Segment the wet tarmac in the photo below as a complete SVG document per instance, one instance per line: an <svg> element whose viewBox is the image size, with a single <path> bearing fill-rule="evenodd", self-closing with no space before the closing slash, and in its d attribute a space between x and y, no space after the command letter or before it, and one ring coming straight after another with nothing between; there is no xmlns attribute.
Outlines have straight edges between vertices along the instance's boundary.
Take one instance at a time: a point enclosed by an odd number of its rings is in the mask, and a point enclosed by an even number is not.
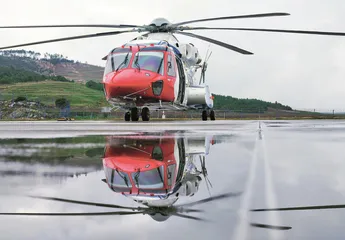
<svg viewBox="0 0 345 240"><path fill-rule="evenodd" d="M1 239L151 239L218 239L344 239L345 201L345 121L277 121L162 122L156 123L68 122L0 122L0 225Z"/></svg>

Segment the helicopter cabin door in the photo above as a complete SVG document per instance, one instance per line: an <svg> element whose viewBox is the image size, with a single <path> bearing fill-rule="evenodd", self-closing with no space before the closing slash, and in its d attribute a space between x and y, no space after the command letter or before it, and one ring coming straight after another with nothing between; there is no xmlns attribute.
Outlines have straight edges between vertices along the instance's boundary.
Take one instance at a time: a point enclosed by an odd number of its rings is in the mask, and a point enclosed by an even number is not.
<svg viewBox="0 0 345 240"><path fill-rule="evenodd" d="M185 95L186 85L186 78L183 66L183 64L180 58L176 58L177 67L178 71L179 81L179 87L177 101L178 102L181 104L183 103Z"/></svg>

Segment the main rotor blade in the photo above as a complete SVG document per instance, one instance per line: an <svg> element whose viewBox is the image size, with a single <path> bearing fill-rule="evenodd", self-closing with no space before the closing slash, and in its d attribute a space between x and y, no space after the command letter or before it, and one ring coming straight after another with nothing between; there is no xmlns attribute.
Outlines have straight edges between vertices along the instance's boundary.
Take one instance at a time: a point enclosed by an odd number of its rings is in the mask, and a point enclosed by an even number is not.
<svg viewBox="0 0 345 240"><path fill-rule="evenodd" d="M82 35L70 37L61 38L48 40L41 41L28 43L16 45L1 47L0 50L6 49L13 48L28 46L42 44L56 42L66 41L78 39L89 38L106 36L122 34L123 33L133 32L136 30L129 30L125 31L119 31L105 32L92 34Z"/></svg>
<svg viewBox="0 0 345 240"><path fill-rule="evenodd" d="M266 32L289 33L300 34L322 35L335 36L345 36L345 32L332 32L316 31L296 30L273 29L266 29L246 28L223 28L203 27L184 27L186 28L181 28L181 30L227 30L246 31Z"/></svg>
<svg viewBox="0 0 345 240"><path fill-rule="evenodd" d="M222 194L211 197L194 202L183 204L177 205L176 207L182 207L192 206L209 202L226 198L235 197L240 195L242 193L224 193L226 194Z"/></svg>
<svg viewBox="0 0 345 240"><path fill-rule="evenodd" d="M251 18L269 17L282 16L287 16L291 14L287 13L281 13L277 12L279 13L273 13L255 14L247 15L229 16L213 18L209 18L193 20L181 22L174 24L171 25L176 26L187 24L199 22L210 21L221 20L232 19Z"/></svg>
<svg viewBox="0 0 345 240"><path fill-rule="evenodd" d="M114 215L128 215L141 214L144 212L130 212L120 211L118 212L98 212L80 213L0 213L0 215L4 215L19 216L95 216Z"/></svg>
<svg viewBox="0 0 345 240"><path fill-rule="evenodd" d="M197 217L186 215L178 213L174 213L171 215L176 216L183 218L195 220L200 221L204 221L206 220L198 217Z"/></svg>
<svg viewBox="0 0 345 240"><path fill-rule="evenodd" d="M142 28L145 26L134 25L130 25L122 24L118 25L100 24L73 24L71 25L32 25L12 26L0 26L0 29L13 29L32 28L74 28L83 27L94 28L92 27L99 28Z"/></svg>
<svg viewBox="0 0 345 240"><path fill-rule="evenodd" d="M101 207L114 208L124 209L137 210L141 208L139 208L127 207L118 205L108 204L92 202L80 201L73 200L67 199L50 197L36 196L30 196L28 197L34 198L46 200L56 201L70 203L74 204L85 205Z"/></svg>
<svg viewBox="0 0 345 240"><path fill-rule="evenodd" d="M264 224L254 223L249 224L253 227L263 228L267 229L280 230L289 230L293 228L289 226L284 226L270 225Z"/></svg>
<svg viewBox="0 0 345 240"><path fill-rule="evenodd" d="M294 207L280 208L262 209L255 209L249 210L255 212L272 211L292 211L309 210L313 210L330 209L338 209L345 208L345 205L317 205L313 206L308 206Z"/></svg>
<svg viewBox="0 0 345 240"><path fill-rule="evenodd" d="M194 33L190 33L178 31L174 33L184 35L191 37L197 38L203 40L226 48L237 52L243 54L250 55L254 53L245 50L223 42L213 39L199 35L193 34Z"/></svg>

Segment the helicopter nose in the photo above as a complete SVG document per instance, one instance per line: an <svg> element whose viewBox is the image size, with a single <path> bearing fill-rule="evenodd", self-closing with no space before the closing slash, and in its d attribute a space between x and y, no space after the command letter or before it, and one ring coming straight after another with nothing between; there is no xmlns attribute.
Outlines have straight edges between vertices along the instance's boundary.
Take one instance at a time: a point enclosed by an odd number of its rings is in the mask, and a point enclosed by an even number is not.
<svg viewBox="0 0 345 240"><path fill-rule="evenodd" d="M132 72L129 68L128 70L124 70L118 73L113 75L108 81L104 83L106 92L108 97L118 97L129 98L137 96L150 96L152 91L152 82L154 82L153 78L156 77L149 74Z"/></svg>

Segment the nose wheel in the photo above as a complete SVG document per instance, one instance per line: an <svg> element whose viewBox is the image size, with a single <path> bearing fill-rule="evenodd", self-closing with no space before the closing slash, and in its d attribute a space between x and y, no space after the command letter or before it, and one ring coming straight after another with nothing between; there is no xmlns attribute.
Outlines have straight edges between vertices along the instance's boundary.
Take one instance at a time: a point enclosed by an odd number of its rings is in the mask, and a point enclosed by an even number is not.
<svg viewBox="0 0 345 240"><path fill-rule="evenodd" d="M209 117L211 121L214 121L215 119L215 114L214 110L212 110L208 112L207 110L203 110L202 113L202 121L207 121L208 117Z"/></svg>
<svg viewBox="0 0 345 240"><path fill-rule="evenodd" d="M142 121L149 121L150 119L150 112L149 108L145 107L141 110L141 114L139 114L139 109L136 107L132 108L131 107L130 111L126 112L124 118L125 121L127 122L131 121L136 122L139 120L140 115L141 115Z"/></svg>
<svg viewBox="0 0 345 240"><path fill-rule="evenodd" d="M134 121L138 121L139 119L139 112L137 107L133 107L131 110L130 116L131 114L131 120Z"/></svg>

